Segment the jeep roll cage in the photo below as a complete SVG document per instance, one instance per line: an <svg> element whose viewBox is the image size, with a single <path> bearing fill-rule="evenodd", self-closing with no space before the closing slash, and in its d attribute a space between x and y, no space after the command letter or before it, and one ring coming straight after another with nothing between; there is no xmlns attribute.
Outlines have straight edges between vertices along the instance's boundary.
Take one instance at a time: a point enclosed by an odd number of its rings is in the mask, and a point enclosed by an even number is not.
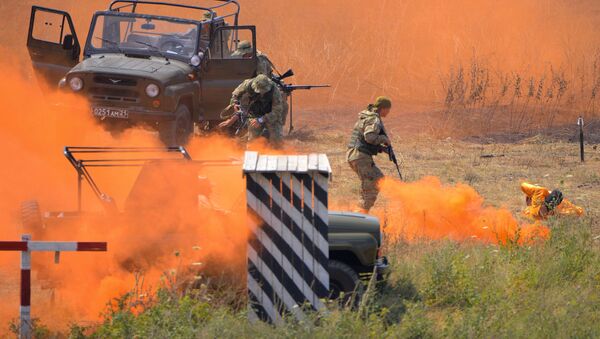
<svg viewBox="0 0 600 339"><path fill-rule="evenodd" d="M201 27L205 25L209 25L211 31L215 29L212 22L225 22L225 19L232 17L234 27L238 26L238 19L240 11L240 4L235 0L212 0L220 3L214 6L204 7L174 3L164 2L158 2L142 0L114 0L109 6L108 11L99 11L95 12L91 21L89 31L84 48L84 57L89 57L93 54L97 53L98 49L94 47L91 41L93 38L93 32L99 16L113 16L127 18L153 19L198 25L198 34L194 48L194 55L200 51ZM196 19L143 13L135 12L138 10L137 5L145 5L183 8L195 10L211 14L211 19ZM227 7L234 7L230 12L224 15L217 16L216 9ZM169 56L174 59L180 59L185 62L189 61L187 58L174 55ZM120 11L127 8L131 11Z"/></svg>
<svg viewBox="0 0 600 339"><path fill-rule="evenodd" d="M224 18L233 17L234 22L232 23L237 27L240 10L240 4L235 0L211 0L220 3L217 5L208 7L204 7L166 2L158 2L142 0L114 0L110 5L108 10L113 11L120 12L121 9L131 7L131 12L134 14L138 4L146 5L174 7L191 9L210 13L212 19L206 21L211 21L215 18ZM216 17L215 9L234 7L230 13Z"/></svg>

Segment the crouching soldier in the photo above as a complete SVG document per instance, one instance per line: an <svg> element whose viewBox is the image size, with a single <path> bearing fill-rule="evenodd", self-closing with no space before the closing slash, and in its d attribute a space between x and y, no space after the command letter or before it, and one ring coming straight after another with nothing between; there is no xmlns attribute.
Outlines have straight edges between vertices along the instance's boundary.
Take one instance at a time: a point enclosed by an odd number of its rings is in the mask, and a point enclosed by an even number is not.
<svg viewBox="0 0 600 339"><path fill-rule="evenodd" d="M360 112L356 123L352 132L347 152L347 161L354 172L359 176L361 183L358 212L367 213L375 203L379 192L378 182L384 176L373 160L373 156L381 152L382 148L390 145L390 141L385 132L381 118L386 117L391 110L391 100L386 97L378 97L374 103L369 105L366 110Z"/></svg>
<svg viewBox="0 0 600 339"><path fill-rule="evenodd" d="M222 128L229 127L237 123L240 119L247 121L248 133L248 140L250 141L262 136L268 138L270 144L275 147L280 147L282 140L282 136L284 113L284 102L281 92L274 82L265 75L261 74L252 79L248 79L243 82L233 91L230 105L235 106L237 113L233 115L219 125Z"/></svg>
<svg viewBox="0 0 600 339"><path fill-rule="evenodd" d="M527 216L536 220L545 220L552 215L574 215L581 216L584 212L583 208L580 207L563 198L563 193L557 189L551 191L544 187L531 184L525 182L521 184L521 190L526 196L526 209L522 212Z"/></svg>

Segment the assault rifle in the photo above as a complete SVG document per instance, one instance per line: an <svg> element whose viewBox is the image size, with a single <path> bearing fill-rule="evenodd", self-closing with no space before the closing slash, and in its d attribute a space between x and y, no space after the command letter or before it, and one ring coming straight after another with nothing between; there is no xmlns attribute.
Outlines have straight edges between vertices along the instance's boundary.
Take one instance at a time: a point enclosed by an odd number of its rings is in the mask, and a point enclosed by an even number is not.
<svg viewBox="0 0 600 339"><path fill-rule="evenodd" d="M404 181L403 180L403 177L401 173L399 165L392 144L391 146L391 141L390 139L390 144L381 148L381 152L388 154L389 160L394 163L395 166L397 170L400 180ZM389 137L383 124L383 121L381 121L382 127L382 134L388 137L389 140Z"/></svg>
<svg viewBox="0 0 600 339"><path fill-rule="evenodd" d="M233 114L238 116L238 120L237 121L233 127L235 130L235 136L239 135L239 133L247 128L248 123L249 119L249 115L242 107L239 102L240 101L237 101L233 104L236 109L235 113Z"/></svg>
<svg viewBox="0 0 600 339"><path fill-rule="evenodd" d="M297 85L287 84L283 82L284 79L293 76L294 74L292 69L290 69L283 74L276 75L272 75L272 79L278 86L281 91L287 95L290 99L289 108L290 120L289 125L289 129L288 133L292 132L294 128L293 123L293 98L292 93L296 90L309 90L313 88L321 88L330 87L330 85Z"/></svg>
<svg viewBox="0 0 600 339"><path fill-rule="evenodd" d="M403 177L401 173L397 159L395 153L391 144L390 145L382 148L382 152L386 153L389 157L389 160L393 162L396 168L400 179L403 180Z"/></svg>
<svg viewBox="0 0 600 339"><path fill-rule="evenodd" d="M237 109L234 114L238 116L238 120L233 127L235 130L235 136L237 136L243 131L247 130L250 118L249 113L245 110L243 108L237 100L234 104L234 107ZM262 136L268 139L269 135L268 130L263 128L261 135Z"/></svg>

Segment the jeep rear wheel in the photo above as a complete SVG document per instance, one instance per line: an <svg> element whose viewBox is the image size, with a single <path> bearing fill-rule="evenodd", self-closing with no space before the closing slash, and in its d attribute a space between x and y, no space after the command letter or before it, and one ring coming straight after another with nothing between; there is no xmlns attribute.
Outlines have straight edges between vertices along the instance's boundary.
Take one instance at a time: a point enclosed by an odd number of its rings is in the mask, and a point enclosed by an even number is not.
<svg viewBox="0 0 600 339"><path fill-rule="evenodd" d="M330 299L339 301L341 306L349 306L354 307L358 306L361 297L364 291L364 287L358 275L352 267L342 262L335 260L330 260L329 263L330 289Z"/></svg>
<svg viewBox="0 0 600 339"><path fill-rule="evenodd" d="M30 234L35 237L38 237L42 235L44 231L44 227L41 210L38 201L34 200L22 202L21 205L21 220L24 231Z"/></svg>
<svg viewBox="0 0 600 339"><path fill-rule="evenodd" d="M168 146L176 146L185 145L193 132L193 125L190 112L187 106L183 105L179 105L175 113L175 118L174 120L160 125L159 130L159 135L164 144Z"/></svg>

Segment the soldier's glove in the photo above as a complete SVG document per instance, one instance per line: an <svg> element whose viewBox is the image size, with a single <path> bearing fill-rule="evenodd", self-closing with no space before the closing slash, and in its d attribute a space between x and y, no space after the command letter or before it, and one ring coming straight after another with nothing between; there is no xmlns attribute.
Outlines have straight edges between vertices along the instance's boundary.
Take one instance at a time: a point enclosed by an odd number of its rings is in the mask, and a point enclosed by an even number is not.
<svg viewBox="0 0 600 339"><path fill-rule="evenodd" d="M251 119L250 121L250 125L254 128L261 128L264 123L264 119L262 117L255 119Z"/></svg>
<svg viewBox="0 0 600 339"><path fill-rule="evenodd" d="M239 115L237 114L235 114L228 119L222 122L217 126L220 128L225 128L229 127L233 125L239 120Z"/></svg>

